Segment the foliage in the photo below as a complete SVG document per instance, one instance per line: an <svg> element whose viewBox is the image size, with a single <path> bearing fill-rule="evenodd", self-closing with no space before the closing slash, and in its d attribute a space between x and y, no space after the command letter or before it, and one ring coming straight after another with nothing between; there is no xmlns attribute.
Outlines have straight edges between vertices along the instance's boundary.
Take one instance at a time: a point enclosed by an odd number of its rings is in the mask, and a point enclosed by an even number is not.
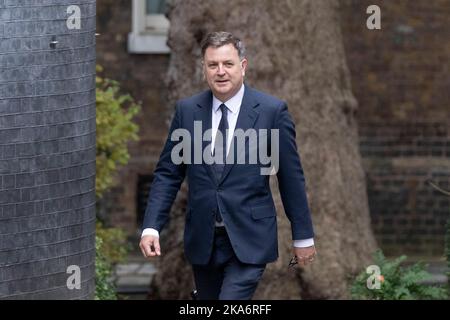
<svg viewBox="0 0 450 320"><path fill-rule="evenodd" d="M450 218L447 222L446 226L445 245L445 254L447 262L447 267L448 269L447 273L448 289L450 292Z"/></svg>
<svg viewBox="0 0 450 320"><path fill-rule="evenodd" d="M124 230L117 228L105 228L100 222L96 222L96 235L102 239L103 243L102 248L102 252L106 259L112 263L118 263L124 261L126 257L128 252L131 250L131 246L127 240L127 236Z"/></svg>
<svg viewBox="0 0 450 320"><path fill-rule="evenodd" d="M96 194L99 199L102 196L103 192L114 185L113 175L116 170L118 165L125 165L130 158L126 144L131 140L139 140L137 133L139 129L138 125L132 122L133 117L141 110L141 106L135 103L133 98L128 94L123 94L119 93L120 87L117 81L96 76L96 124L97 142L96 165ZM97 72L101 72L102 68L97 65Z"/></svg>
<svg viewBox="0 0 450 320"><path fill-rule="evenodd" d="M113 176L119 165L124 165L130 160L127 145L130 140L138 141L138 127L131 119L142 109L129 94L119 94L120 88L118 82L97 76L96 81L96 148L96 194L99 199L104 192L114 185ZM96 279L95 300L113 300L117 299L114 275L113 271L116 264L123 261L130 249L130 245L127 241L125 232L118 228L104 228L99 221L96 226ZM97 72L101 72L102 68L97 65Z"/></svg>
<svg viewBox="0 0 450 320"><path fill-rule="evenodd" d="M351 294L353 299L399 300L428 299L444 299L448 296L445 289L435 286L427 285L420 282L429 278L430 274L425 269L426 266L420 262L408 267L402 267L401 264L406 260L406 256L401 256L391 261L385 258L381 250L377 250L374 255L374 265L378 266L380 270L380 274L368 274L365 270L358 275L354 281L351 288ZM379 281L380 287L371 289L368 288L368 280L371 281L373 279Z"/></svg>
<svg viewBox="0 0 450 320"><path fill-rule="evenodd" d="M116 292L114 282L112 278L112 271L113 269L111 264L102 253L103 240L98 236L96 236L96 244L95 242L96 249L95 272L95 300L117 300Z"/></svg>
<svg viewBox="0 0 450 320"><path fill-rule="evenodd" d="M98 222L96 226L96 284L95 299L100 300L117 300L113 271L115 265L125 260L127 254L130 249L130 245L126 240L126 235L123 230L116 228L105 228Z"/></svg>

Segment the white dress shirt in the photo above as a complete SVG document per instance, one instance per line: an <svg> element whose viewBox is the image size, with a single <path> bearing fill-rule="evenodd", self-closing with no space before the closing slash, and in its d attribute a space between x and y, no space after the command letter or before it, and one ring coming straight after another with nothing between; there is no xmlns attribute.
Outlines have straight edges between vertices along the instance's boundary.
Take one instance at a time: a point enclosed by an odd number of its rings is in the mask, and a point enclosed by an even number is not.
<svg viewBox="0 0 450 320"><path fill-rule="evenodd" d="M223 103L226 105L227 109L228 132L227 137L227 145L226 143L227 151L227 156L230 147L237 121L240 109L244 94L245 88L243 84L239 91L235 95L225 102L219 101L213 94L213 99L212 106L213 110L212 115L212 140L210 141L215 141L216 134L222 117L222 113L220 110L220 105ZM211 143L211 153L214 149L214 143Z"/></svg>
<svg viewBox="0 0 450 320"><path fill-rule="evenodd" d="M227 108L228 131L227 138L227 155L229 150L233 136L237 121L245 90L245 86L243 84L235 95L225 102L221 101L213 95L212 108L213 108L212 117L212 140L210 141L215 141L215 138L222 115L219 107L223 102ZM309 247L315 244L313 238L298 240L294 240L294 247ZM155 229L151 228L147 228L143 230L141 237L147 235L151 235L159 237L159 232ZM216 226L224 226L223 222L219 223L216 222ZM212 153L214 149L214 142L211 145Z"/></svg>

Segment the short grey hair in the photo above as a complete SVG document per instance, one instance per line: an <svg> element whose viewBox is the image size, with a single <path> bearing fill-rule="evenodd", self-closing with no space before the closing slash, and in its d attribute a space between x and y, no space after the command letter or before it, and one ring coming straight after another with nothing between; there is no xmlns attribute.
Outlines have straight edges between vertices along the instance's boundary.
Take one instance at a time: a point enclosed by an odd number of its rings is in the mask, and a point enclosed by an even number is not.
<svg viewBox="0 0 450 320"><path fill-rule="evenodd" d="M212 32L207 35L202 41L201 46L202 57L204 57L207 48L211 47L216 48L229 44L232 44L236 49L241 60L245 58L245 47L243 43L239 38L228 32L220 31L218 32Z"/></svg>

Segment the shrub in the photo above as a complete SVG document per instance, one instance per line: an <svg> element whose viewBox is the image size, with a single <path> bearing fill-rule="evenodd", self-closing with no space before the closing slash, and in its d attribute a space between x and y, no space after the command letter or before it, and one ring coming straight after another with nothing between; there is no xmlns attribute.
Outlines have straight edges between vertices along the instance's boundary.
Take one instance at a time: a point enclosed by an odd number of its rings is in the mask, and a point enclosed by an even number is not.
<svg viewBox="0 0 450 320"><path fill-rule="evenodd" d="M447 285L449 292L450 290L450 218L447 222L446 226L445 245L445 253L447 264Z"/></svg>
<svg viewBox="0 0 450 320"><path fill-rule="evenodd" d="M402 267L401 264L406 260L406 256L401 256L391 261L387 260L380 249L374 253L374 265L378 266L380 270L380 275L368 274L365 270L358 275L354 281L351 288L351 295L353 299L399 300L428 299L445 299L447 296L446 290L442 288L421 283L421 281L428 279L430 275L425 269L426 266L421 262L415 264L409 267ZM368 280L370 281L369 277L375 277L380 285L379 289L369 289L367 284Z"/></svg>
<svg viewBox="0 0 450 320"><path fill-rule="evenodd" d="M102 253L103 240L98 236L96 236L96 244L95 242L96 249L95 272L95 300L117 300L116 289L112 275L112 266L111 264Z"/></svg>
<svg viewBox="0 0 450 320"><path fill-rule="evenodd" d="M131 119L141 110L140 105L136 104L131 96L127 94L121 94L118 82L97 76L96 81L96 195L98 199L102 197L102 194L114 185L113 177L119 165L124 165L130 160L127 145L130 140L138 140L137 132L139 128ZM123 230L116 228L105 228L97 222L96 231L96 280L95 299L104 300L117 299L114 275L113 271L116 264L124 260L130 248L130 244L126 240L126 236ZM101 72L102 68L97 65L97 72ZM97 211L97 219L99 214Z"/></svg>
<svg viewBox="0 0 450 320"><path fill-rule="evenodd" d="M130 156L128 152L127 145L130 140L139 140L137 134L139 127L131 119L140 111L141 106L135 103L133 98L128 94L119 94L120 87L117 81L96 76L96 130L97 136L96 140L97 144L96 161L96 196L101 199L103 192L114 185L113 175L117 169L117 165L125 165L128 161ZM97 65L97 72L101 72L102 68Z"/></svg>
<svg viewBox="0 0 450 320"><path fill-rule="evenodd" d="M97 221L96 230L96 284L95 299L100 300L117 300L115 281L115 276L113 273L114 266L118 263L125 261L126 256L130 249L130 245L127 241L125 232L118 228L105 228Z"/></svg>

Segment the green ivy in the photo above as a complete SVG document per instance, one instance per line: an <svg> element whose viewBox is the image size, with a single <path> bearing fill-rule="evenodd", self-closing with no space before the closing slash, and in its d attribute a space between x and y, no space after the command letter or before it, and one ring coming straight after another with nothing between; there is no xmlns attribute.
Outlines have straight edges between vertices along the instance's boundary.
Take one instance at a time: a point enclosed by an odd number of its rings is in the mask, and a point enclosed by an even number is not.
<svg viewBox="0 0 450 320"><path fill-rule="evenodd" d="M420 282L427 279L431 276L425 269L427 266L420 262L408 267L402 267L401 264L405 261L407 257L403 255L391 261L385 258L381 250L377 250L374 255L374 265L379 267L380 271L380 275L368 274L365 269L357 276L352 285L351 290L351 295L353 299L399 300L432 299L447 299L447 292L445 288L423 284ZM381 287L369 289L367 284L369 277L375 277Z"/></svg>
<svg viewBox="0 0 450 320"><path fill-rule="evenodd" d="M448 290L450 293L450 219L448 220L447 221L446 227L445 244L445 253L447 264L447 278Z"/></svg>
<svg viewBox="0 0 450 320"><path fill-rule="evenodd" d="M112 265L104 255L102 251L103 244L103 240L98 236L96 236L96 244L95 242L96 250L95 273L95 300L117 300L116 290L112 273L113 268Z"/></svg>
<svg viewBox="0 0 450 320"><path fill-rule="evenodd" d="M97 145L96 162L96 194L99 199L106 190L114 185L114 181L113 176L119 165L124 165L128 163L130 157L127 146L130 140L139 141L138 134L139 126L132 121L133 117L141 111L141 106L135 103L133 98L128 94L121 94L118 82L113 80L96 76L96 130L97 136L96 141ZM102 68L97 65L97 72L101 72Z"/></svg>
<svg viewBox="0 0 450 320"><path fill-rule="evenodd" d="M115 276L113 272L114 267L119 263L125 261L127 254L131 248L129 243L127 241L125 232L118 228L106 228L99 222L97 222L96 227L96 284L95 299L100 300L117 300L115 281Z"/></svg>
<svg viewBox="0 0 450 320"><path fill-rule="evenodd" d="M128 163L130 157L128 151L127 145L130 140L138 140L137 134L139 127L131 120L141 109L140 105L136 104L131 96L127 94L121 94L118 82L97 76L96 81L96 192L97 198L101 198L102 194L114 185L114 175L120 166ZM95 300L117 300L115 281L114 268L118 263L123 261L130 250L130 245L127 241L125 232L118 228L104 228L99 221L96 226L96 279ZM101 67L97 66L97 73L103 71Z"/></svg>

